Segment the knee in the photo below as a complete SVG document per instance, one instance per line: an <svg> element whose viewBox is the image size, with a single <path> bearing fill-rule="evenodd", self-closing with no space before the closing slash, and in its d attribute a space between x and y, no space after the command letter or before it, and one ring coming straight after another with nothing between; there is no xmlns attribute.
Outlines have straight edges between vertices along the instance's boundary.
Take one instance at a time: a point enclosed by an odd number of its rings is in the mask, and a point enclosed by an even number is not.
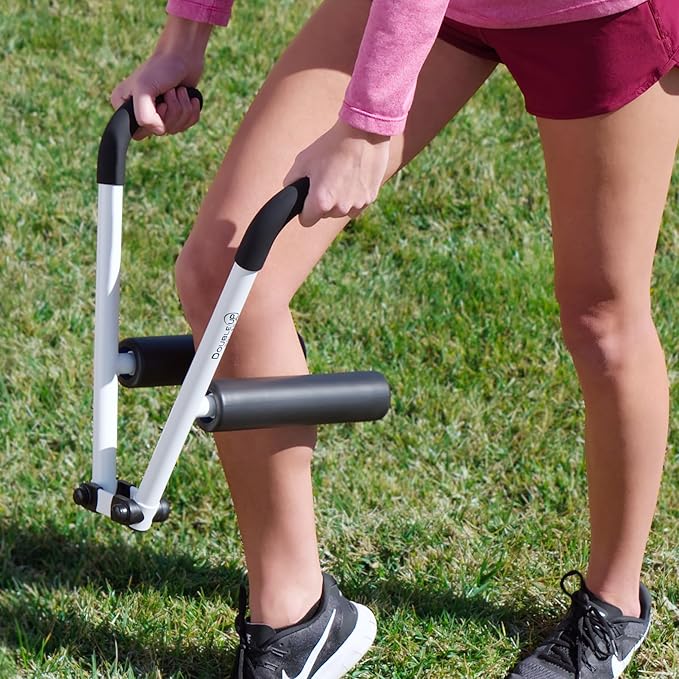
<svg viewBox="0 0 679 679"><path fill-rule="evenodd" d="M615 300L598 301L568 301L560 300L560 313L562 332L566 346L578 370L604 378L614 378L619 375L640 356L648 344L643 340L657 337L649 310L635 308Z"/></svg>
<svg viewBox="0 0 679 679"><path fill-rule="evenodd" d="M175 266L175 278L177 290L184 314L189 324L195 332L202 331L207 324L233 262L229 251L221 251L219 261L211 249L189 238L178 257Z"/></svg>
<svg viewBox="0 0 679 679"><path fill-rule="evenodd" d="M189 324L195 333L202 332L209 320L234 262L235 248L214 248L211 244L189 238L177 259L175 269L176 285L183 311ZM286 294L284 286L273 280L266 280L272 277L265 269L258 274L255 284L247 298L247 303L239 322L239 335L244 335L247 326L256 326L262 322L271 324L277 316L288 316L290 296Z"/></svg>

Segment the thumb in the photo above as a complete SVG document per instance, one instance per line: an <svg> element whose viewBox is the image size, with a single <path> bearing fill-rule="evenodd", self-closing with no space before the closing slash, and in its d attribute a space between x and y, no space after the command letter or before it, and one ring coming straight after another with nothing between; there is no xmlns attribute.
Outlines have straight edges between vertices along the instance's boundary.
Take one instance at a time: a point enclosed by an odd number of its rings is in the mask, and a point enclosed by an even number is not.
<svg viewBox="0 0 679 679"><path fill-rule="evenodd" d="M158 135L162 135L166 132L164 123L156 109L155 102L155 98L148 93L136 93L133 98L135 116L140 127L147 128L154 134Z"/></svg>
<svg viewBox="0 0 679 679"><path fill-rule="evenodd" d="M298 217L300 224L305 227L313 226L320 218L319 210L313 206L314 196L311 190L311 177L309 172L303 168L299 162L296 160L292 167L283 180L283 187L289 186L296 181L305 177L309 177L309 190L303 205L302 210Z"/></svg>
<svg viewBox="0 0 679 679"><path fill-rule="evenodd" d="M298 216L298 219L301 226L308 228L313 226L324 216L324 212L319 203L316 195L310 190L308 195L305 201L301 212Z"/></svg>

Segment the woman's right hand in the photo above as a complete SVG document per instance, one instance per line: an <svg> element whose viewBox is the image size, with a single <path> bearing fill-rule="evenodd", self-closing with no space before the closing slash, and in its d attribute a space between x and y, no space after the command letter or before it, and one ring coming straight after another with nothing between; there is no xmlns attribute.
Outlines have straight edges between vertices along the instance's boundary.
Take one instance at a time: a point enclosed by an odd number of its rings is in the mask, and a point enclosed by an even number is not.
<svg viewBox="0 0 679 679"><path fill-rule="evenodd" d="M204 56L211 30L210 25L170 16L153 54L128 77L115 87L110 98L112 106L116 109L129 98L133 96L135 115L140 127L133 137L138 140L153 135L175 134L185 130L199 121L200 107L198 100L189 98L186 86L197 86L203 70ZM164 101L156 106L156 98L162 94Z"/></svg>

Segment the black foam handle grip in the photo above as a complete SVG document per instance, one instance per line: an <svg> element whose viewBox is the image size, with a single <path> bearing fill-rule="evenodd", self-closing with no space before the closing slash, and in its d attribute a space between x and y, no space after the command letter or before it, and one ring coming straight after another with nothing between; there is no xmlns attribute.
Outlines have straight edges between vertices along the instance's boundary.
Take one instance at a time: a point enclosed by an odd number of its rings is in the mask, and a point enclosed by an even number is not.
<svg viewBox="0 0 679 679"><path fill-rule="evenodd" d="M236 263L244 269L252 272L259 271L263 265L275 239L286 224L301 212L309 190L309 179L305 177L297 180L283 189L267 202L254 217L243 237L235 256Z"/></svg>
<svg viewBox="0 0 679 679"><path fill-rule="evenodd" d="M98 184L117 185L123 185L125 176L125 163L127 148L132 137L139 127L134 113L133 102L131 96L117 109L109 121L102 136L99 148L97 170L97 180ZM202 110L203 100L201 92L189 86L187 90L190 98L197 98ZM162 95L156 99L156 104L161 103L163 99Z"/></svg>
<svg viewBox="0 0 679 679"><path fill-rule="evenodd" d="M199 426L208 432L227 431L297 425L307 425L376 420L382 418L388 411L390 404L390 388L384 376L376 372L353 372L347 373L306 375L289 377L221 380L213 382L209 391L216 404L215 417L196 420Z"/></svg>
<svg viewBox="0 0 679 679"><path fill-rule="evenodd" d="M130 375L119 375L118 379L121 385L130 388L161 386L180 385L183 381L194 356L194 343L191 335L179 335L175 336L140 337L123 339L119 345L119 352L123 353L128 352L133 354L135 362L135 372Z"/></svg>

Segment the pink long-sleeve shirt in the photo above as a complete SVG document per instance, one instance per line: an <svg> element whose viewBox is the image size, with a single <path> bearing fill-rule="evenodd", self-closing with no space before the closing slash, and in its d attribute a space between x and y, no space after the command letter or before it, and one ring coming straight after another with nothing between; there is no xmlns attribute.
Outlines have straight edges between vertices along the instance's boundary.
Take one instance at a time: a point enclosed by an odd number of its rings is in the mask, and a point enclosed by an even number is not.
<svg viewBox="0 0 679 679"><path fill-rule="evenodd" d="M571 22L615 14L641 4L647 0L373 0L369 17L342 108L339 113L341 119L353 127L385 135L394 135L402 132L412 102L418 75L427 56L433 45L444 17L481 28L522 28ZM167 11L174 16L217 25L226 25L230 17L233 0L168 0Z"/></svg>

